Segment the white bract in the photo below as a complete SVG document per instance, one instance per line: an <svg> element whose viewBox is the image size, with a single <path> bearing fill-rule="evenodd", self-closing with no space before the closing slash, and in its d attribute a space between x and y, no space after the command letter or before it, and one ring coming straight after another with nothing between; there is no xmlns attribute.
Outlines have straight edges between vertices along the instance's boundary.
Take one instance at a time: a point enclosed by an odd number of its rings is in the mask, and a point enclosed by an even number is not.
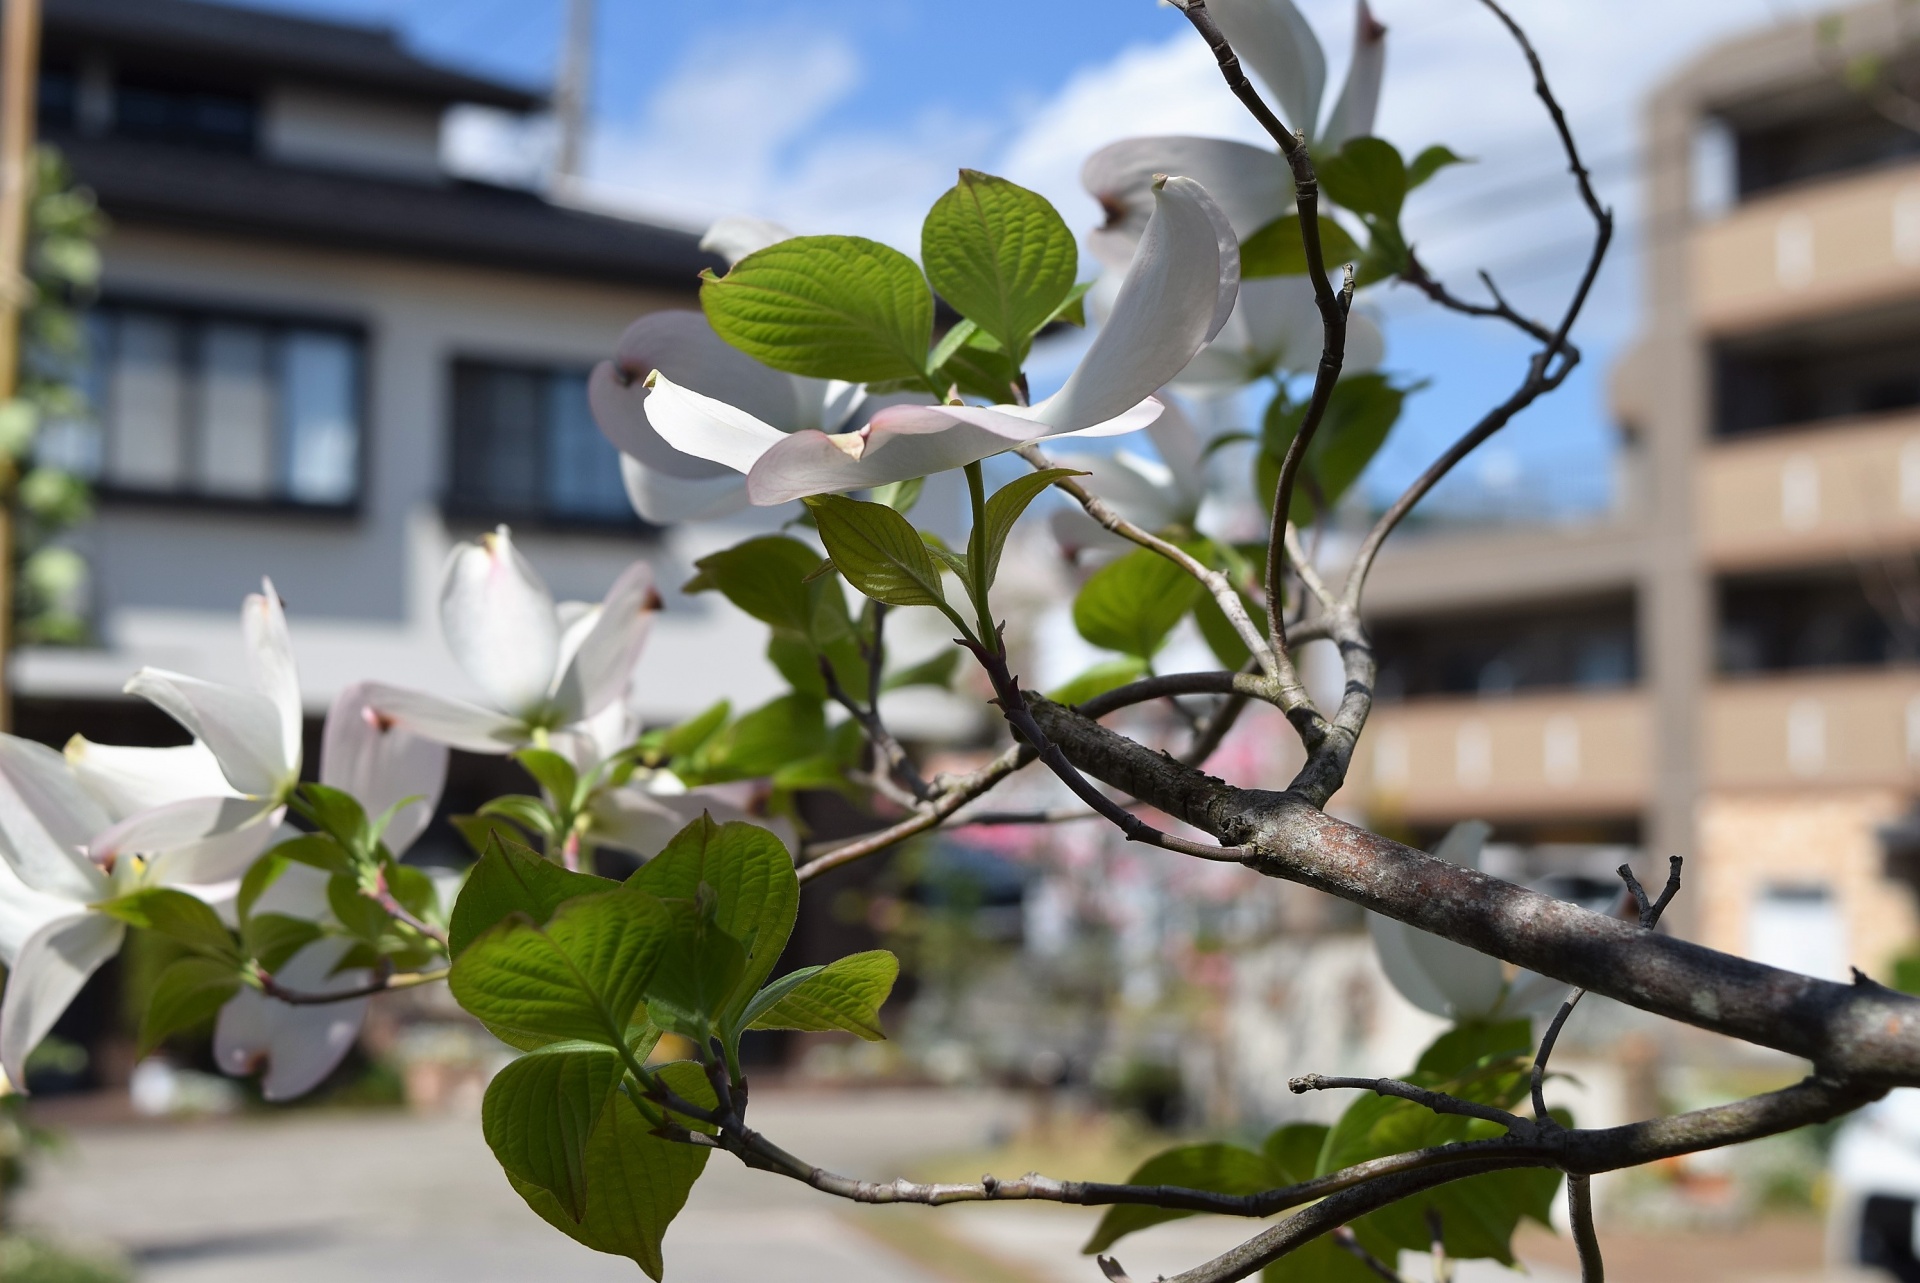
<svg viewBox="0 0 1920 1283"><path fill-rule="evenodd" d="M1454 1021L1492 1021L1534 1016L1553 1009L1567 996L1567 985L1532 972L1518 971L1510 980L1502 963L1495 958L1389 918L1368 911L1367 920L1383 970L1396 989L1417 1008ZM1431 854L1437 858L1477 870L1490 829L1483 821L1471 820L1454 825Z"/></svg>
<svg viewBox="0 0 1920 1283"><path fill-rule="evenodd" d="M1243 280L1235 310L1216 338L1172 382L1173 388L1202 397L1226 394L1259 380L1308 373L1316 369L1323 347L1323 327L1310 280L1304 275ZM1349 311L1341 377L1368 372L1378 367L1384 355L1384 340L1378 322L1361 307Z"/></svg>
<svg viewBox="0 0 1920 1283"><path fill-rule="evenodd" d="M476 542L458 545L447 562L440 599L442 634L457 663L483 692L487 706L383 684L368 684L369 703L398 725L428 740L473 752L505 753L596 715L622 693L660 604L649 566L637 561L614 582L601 603L555 602L549 589L515 546L505 525Z"/></svg>
<svg viewBox="0 0 1920 1283"><path fill-rule="evenodd" d="M343 689L330 709L324 726L319 782L353 795L374 820L395 807L382 839L395 858L402 856L428 825L446 781L449 749L410 734L374 708L366 683ZM271 1102L303 1095L327 1077L356 1042L369 1002L366 996L322 1004L291 1004L245 986L219 1011L214 1038L215 1059L224 1072L241 1077L265 1067L261 1093ZM316 995L343 993L364 987L372 976L365 968L334 969L354 943L341 935L329 935L304 946L274 973L274 981L291 992ZM290 864L252 907L253 913L277 913L334 926L328 907L326 873L302 864Z"/></svg>
<svg viewBox="0 0 1920 1283"><path fill-rule="evenodd" d="M1063 453L1054 456L1055 463L1091 474L1080 482L1098 495L1125 520L1151 532L1177 527L1194 529L1208 491L1201 436L1178 403L1168 397L1162 414L1145 430L1160 458L1152 459L1123 448L1106 455ZM1049 518L1057 540L1069 550L1093 546L1127 548L1136 546L1109 532L1077 505L1057 508Z"/></svg>
<svg viewBox="0 0 1920 1283"><path fill-rule="evenodd" d="M646 417L657 434L678 450L745 474L749 499L754 505L772 505L811 495L867 488L954 469L1034 440L1064 436L1105 436L1137 431L1158 417L1162 404L1151 395L1177 374L1228 320L1239 284L1238 244L1222 211L1201 184L1185 177L1158 178L1152 186L1153 213L1106 323L1060 392L1033 406L897 405L880 409L863 427L834 435L818 430L785 431L738 404L683 387L658 368L647 379Z"/></svg>

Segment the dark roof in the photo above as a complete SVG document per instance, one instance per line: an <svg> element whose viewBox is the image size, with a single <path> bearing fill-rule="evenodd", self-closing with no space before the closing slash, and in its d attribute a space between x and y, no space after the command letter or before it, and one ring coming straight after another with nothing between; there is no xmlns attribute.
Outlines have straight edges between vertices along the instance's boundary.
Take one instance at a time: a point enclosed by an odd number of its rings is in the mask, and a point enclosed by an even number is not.
<svg viewBox="0 0 1920 1283"><path fill-rule="evenodd" d="M582 278L613 284L695 289L701 268L725 269L721 260L699 249L696 234L553 205L533 193L462 182L429 184L270 164L249 156L109 138L54 138L81 182L93 188L109 217L129 223L161 224L191 229Z"/></svg>
<svg viewBox="0 0 1920 1283"><path fill-rule="evenodd" d="M88 47L112 50L123 64L205 76L209 72L244 81L289 78L374 90L441 103L468 102L522 111L537 108L546 100L538 91L460 72L425 60L405 50L391 29L318 20L200 0L45 0L44 39L52 56Z"/></svg>

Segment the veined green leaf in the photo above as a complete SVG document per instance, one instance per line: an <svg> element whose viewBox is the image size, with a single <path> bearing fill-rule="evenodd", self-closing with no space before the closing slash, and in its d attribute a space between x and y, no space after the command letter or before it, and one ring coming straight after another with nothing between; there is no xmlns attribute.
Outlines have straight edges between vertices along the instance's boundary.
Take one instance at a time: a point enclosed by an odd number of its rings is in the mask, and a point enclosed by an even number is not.
<svg viewBox="0 0 1920 1283"><path fill-rule="evenodd" d="M512 917L492 927L457 957L448 982L460 1005L508 1043L524 1048L577 1039L619 1047L657 966L670 931L668 911L655 897L622 889L566 901L543 926Z"/></svg>
<svg viewBox="0 0 1920 1283"><path fill-rule="evenodd" d="M700 299L709 321L727 342L773 368L804 376L862 382L921 378L925 373L933 319L933 300L922 272L905 254L877 242L850 236L793 237L747 256L722 277L704 273Z"/></svg>
<svg viewBox="0 0 1920 1283"><path fill-rule="evenodd" d="M508 1176L547 1192L572 1221L579 1222L585 1214L588 1193L586 1165L588 1141L619 1086L625 1067L617 1049L585 1042L549 1044L510 1063L495 1076L485 1092L482 1114L483 1135Z"/></svg>
<svg viewBox="0 0 1920 1283"><path fill-rule="evenodd" d="M705 894L693 900L665 900L671 919L669 938L645 995L652 1023L684 1035L704 1046L711 1036L714 1025L733 1004L747 966L747 953L742 941L716 924L714 912L715 904L711 889L702 887Z"/></svg>
<svg viewBox="0 0 1920 1283"><path fill-rule="evenodd" d="M800 890L791 855L779 839L766 829L743 822L716 824L705 814L677 834L667 847L629 878L626 887L667 900L698 901L702 885L709 888L714 899L714 921L720 929L742 944L747 952L741 990L751 996L766 980L787 942L797 914Z"/></svg>
<svg viewBox="0 0 1920 1283"><path fill-rule="evenodd" d="M162 971L154 984L147 1009L142 1018L137 1055L144 1057L171 1034L200 1025L213 1018L223 1005L237 993L242 983L236 964L200 955L177 958Z"/></svg>
<svg viewBox="0 0 1920 1283"><path fill-rule="evenodd" d="M1064 220L1044 197L1001 178L963 168L958 184L935 202L922 227L922 257L931 286L966 318L997 338L1010 353L1021 353L1035 331L1045 324L1073 288L1078 265L1078 246Z"/></svg>
<svg viewBox="0 0 1920 1283"><path fill-rule="evenodd" d="M1004 486L987 499L984 509L984 522L970 534L968 556L970 564L984 567L979 572L982 581L990 585L996 576L1006 542L1014 526L1032 502L1056 482L1070 476L1087 475L1084 471L1068 468L1051 468L1025 474Z"/></svg>
<svg viewBox="0 0 1920 1283"><path fill-rule="evenodd" d="M369 944L376 944L385 932L392 918L383 906L363 893L354 877L337 875L329 880L326 893L329 907L344 930L350 935Z"/></svg>
<svg viewBox="0 0 1920 1283"><path fill-rule="evenodd" d="M811 973L749 1019L749 1027L759 1029L788 1029L817 1032L846 1031L869 1041L884 1040L885 1035L879 1023L879 1009L890 994L900 968L896 956L885 950L874 950L841 958Z"/></svg>
<svg viewBox="0 0 1920 1283"><path fill-rule="evenodd" d="M483 933L512 914L520 914L536 926L545 923L560 906L571 899L615 889L621 884L585 873L573 872L545 859L521 844L494 838L468 876L455 903L449 922L449 953L457 958Z"/></svg>
<svg viewBox="0 0 1920 1283"><path fill-rule="evenodd" d="M1093 574L1075 599L1073 615L1076 628L1086 640L1097 646L1148 660L1162 647L1171 631L1192 608L1203 587L1175 563L1150 550L1141 549L1118 558Z"/></svg>
<svg viewBox="0 0 1920 1283"><path fill-rule="evenodd" d="M690 763L688 774L707 782L754 778L770 774L794 758L816 752L826 741L826 723L819 696L794 692L748 712L709 741Z"/></svg>
<svg viewBox="0 0 1920 1283"><path fill-rule="evenodd" d="M656 1282L663 1274L661 1243L668 1226L681 1209L711 1150L663 1139L651 1134L651 1127L624 1092L615 1092L590 1134L581 1160L586 1190L584 1213L578 1220L569 1216L552 1194L509 1173L509 1180L536 1213L567 1235L595 1250L632 1258ZM683 1061L661 1066L655 1073L674 1093L697 1105L711 1108L716 1102L699 1064ZM711 1130L696 1121L680 1120L695 1130Z"/></svg>
<svg viewBox="0 0 1920 1283"><path fill-rule="evenodd" d="M1361 137L1348 140L1336 155L1315 160L1322 189L1335 203L1357 213L1395 222L1409 186L1407 169L1398 151L1390 142L1374 137Z"/></svg>
<svg viewBox="0 0 1920 1283"><path fill-rule="evenodd" d="M242 932L242 946L247 956L257 961L264 970L272 974L302 948L320 938L323 932L319 924L303 919L277 913L262 913L248 917Z"/></svg>
<svg viewBox="0 0 1920 1283"><path fill-rule="evenodd" d="M1242 278L1249 279L1307 274L1308 269L1300 219L1297 213L1289 213L1267 224L1241 243ZM1343 264L1360 261L1362 251L1350 234L1335 220L1322 213L1319 218L1323 266L1335 276Z"/></svg>
<svg viewBox="0 0 1920 1283"><path fill-rule="evenodd" d="M695 563L701 570L704 581L753 618L811 639L819 633L816 615L823 592L807 582L822 560L817 550L789 536L761 536L706 556ZM834 584L821 586L837 593Z"/></svg>
<svg viewBox="0 0 1920 1283"><path fill-rule="evenodd" d="M1308 446L1290 510L1290 519L1303 528L1321 514L1332 510L1380 449L1400 415L1409 389L1395 387L1384 374L1370 373L1346 377L1334 385L1322 422ZM1270 509L1282 459L1305 417L1307 402L1291 403L1277 396L1265 416L1260 454L1256 466L1256 483L1264 505Z"/></svg>
<svg viewBox="0 0 1920 1283"><path fill-rule="evenodd" d="M835 566L852 586L876 601L895 606L946 605L938 565L920 535L904 517L885 505L858 501L832 494L805 499Z"/></svg>
<svg viewBox="0 0 1920 1283"><path fill-rule="evenodd" d="M368 817L357 799L344 791L316 783L304 783L297 790L298 809L314 822L318 828L340 841L342 845L353 851L362 851L367 847Z"/></svg>
<svg viewBox="0 0 1920 1283"><path fill-rule="evenodd" d="M556 806L570 810L576 805L580 782L578 772L571 761L562 755L549 749L525 748L515 752L512 756L534 779Z"/></svg>

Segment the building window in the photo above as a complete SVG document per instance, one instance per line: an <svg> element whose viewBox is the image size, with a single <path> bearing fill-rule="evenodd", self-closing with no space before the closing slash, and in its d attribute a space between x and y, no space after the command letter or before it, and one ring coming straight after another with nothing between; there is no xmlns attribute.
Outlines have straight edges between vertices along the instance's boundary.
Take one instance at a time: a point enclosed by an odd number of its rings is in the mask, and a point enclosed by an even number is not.
<svg viewBox="0 0 1920 1283"><path fill-rule="evenodd" d="M1920 322L1911 316L1891 320L1861 317L1817 332L1774 335L1760 341L1724 345L1714 353L1715 409L1713 428L1717 436L1731 437L1846 418L1907 410L1920 405Z"/></svg>
<svg viewBox="0 0 1920 1283"><path fill-rule="evenodd" d="M1738 192L1743 200L1789 184L1871 168L1908 159L1920 150L1920 135L1888 119L1860 100L1850 99L1836 109L1788 121L1754 126L1734 125Z"/></svg>
<svg viewBox="0 0 1920 1283"><path fill-rule="evenodd" d="M1371 629L1380 667L1375 694L1382 699L1438 695L1491 695L1556 688L1608 689L1630 686L1638 680L1635 608L1631 596L1611 599L1547 603L1494 613L1383 621Z"/></svg>
<svg viewBox="0 0 1920 1283"><path fill-rule="evenodd" d="M254 149L258 115L258 105L251 96L141 77L122 76L114 86L113 131L129 138L246 153Z"/></svg>
<svg viewBox="0 0 1920 1283"><path fill-rule="evenodd" d="M1726 674L1830 668L1883 666L1920 660L1920 627L1916 627L1916 610L1920 610L1920 584L1906 558L1866 559L1852 566L1721 577L1717 584L1716 660L1719 671Z"/></svg>
<svg viewBox="0 0 1920 1283"><path fill-rule="evenodd" d="M463 360L454 364L451 483L446 505L453 514L480 519L631 527L638 524L622 484L618 453L597 429L588 407L586 370Z"/></svg>
<svg viewBox="0 0 1920 1283"><path fill-rule="evenodd" d="M356 504L360 492L363 338L352 329L174 308L106 304L89 316L90 356L87 381L89 420L52 425L41 449L50 461L92 477L108 495L185 497L208 500L340 508Z"/></svg>

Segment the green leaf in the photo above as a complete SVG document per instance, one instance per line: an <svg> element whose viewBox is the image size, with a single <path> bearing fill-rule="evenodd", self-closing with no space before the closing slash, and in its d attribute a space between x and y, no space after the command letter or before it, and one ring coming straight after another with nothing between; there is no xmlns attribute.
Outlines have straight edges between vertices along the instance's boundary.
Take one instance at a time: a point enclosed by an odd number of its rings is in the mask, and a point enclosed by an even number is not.
<svg viewBox="0 0 1920 1283"><path fill-rule="evenodd" d="M1393 222L1397 219L1409 185L1407 169L1397 149L1384 140L1372 137L1350 139L1334 157L1316 158L1316 166L1322 189L1335 203L1355 212Z"/></svg>
<svg viewBox="0 0 1920 1283"><path fill-rule="evenodd" d="M963 318L950 327L935 346L929 357L929 366L937 371L946 365L978 331L979 327L972 320Z"/></svg>
<svg viewBox="0 0 1920 1283"><path fill-rule="evenodd" d="M691 761L690 772L705 783L767 776L795 758L816 753L826 741L825 716L819 698L810 694L798 693L783 696L749 712L719 734Z"/></svg>
<svg viewBox="0 0 1920 1283"><path fill-rule="evenodd" d="M1050 202L1036 193L1000 178L963 168L957 185L938 199L923 222L922 259L934 290L968 319L999 340L1010 352L1018 353L1064 301L1075 284L1079 255L1075 237Z"/></svg>
<svg viewBox="0 0 1920 1283"><path fill-rule="evenodd" d="M1298 213L1284 215L1265 225L1241 243L1242 279L1304 275L1308 270ZM1338 222L1323 214L1319 218L1323 263L1331 273L1347 262L1358 262L1361 257L1360 247Z"/></svg>
<svg viewBox="0 0 1920 1283"><path fill-rule="evenodd" d="M1423 149L1407 167L1407 187L1409 191L1422 185L1442 169L1454 165L1473 163L1466 158L1460 156L1444 145L1436 144Z"/></svg>
<svg viewBox="0 0 1920 1283"><path fill-rule="evenodd" d="M519 917L497 923L455 960L448 983L457 1002L506 1042L524 1048L575 1039L619 1047L657 966L670 931L669 912L655 897L623 889L568 900L541 926Z"/></svg>
<svg viewBox="0 0 1920 1283"><path fill-rule="evenodd" d="M1075 284L1066 297L1047 320L1047 324L1059 323L1084 328L1087 323L1084 302L1084 298L1095 282L1090 280Z"/></svg>
<svg viewBox="0 0 1920 1283"><path fill-rule="evenodd" d="M903 481L888 483L875 487L870 493L872 501L881 503L904 515L909 514L923 493L925 478L910 478Z"/></svg>
<svg viewBox="0 0 1920 1283"><path fill-rule="evenodd" d="M667 760L693 754L709 741L726 723L731 713L730 702L723 699L687 721L664 732L651 746Z"/></svg>
<svg viewBox="0 0 1920 1283"><path fill-rule="evenodd" d="M1365 1262L1342 1247L1329 1235L1323 1235L1310 1241L1264 1268L1261 1275L1262 1283L1379 1283L1379 1278ZM1388 1254L1397 1257L1397 1251Z"/></svg>
<svg viewBox="0 0 1920 1283"><path fill-rule="evenodd" d="M297 795L302 805L298 808L322 831L334 837L349 850L361 850L367 845L368 818L361 804L350 794L323 784L306 783L299 786Z"/></svg>
<svg viewBox="0 0 1920 1283"><path fill-rule="evenodd" d="M1150 669L1146 660L1134 656L1099 662L1061 686L1047 693L1048 698L1059 704L1072 705L1082 703L1108 691L1144 677Z"/></svg>
<svg viewBox="0 0 1920 1283"><path fill-rule="evenodd" d="M1265 1156L1237 1146L1216 1143L1181 1146L1154 1156L1134 1171L1126 1183L1138 1185L1170 1185L1236 1195L1256 1193L1279 1185ZM1116 1205L1109 1208L1081 1252L1089 1255L1102 1252L1122 1237L1151 1226L1191 1216L1194 1212L1139 1205Z"/></svg>
<svg viewBox="0 0 1920 1283"><path fill-rule="evenodd" d="M616 1092L590 1134L581 1163L587 1191L583 1217L572 1219L550 1193L509 1173L509 1180L536 1213L567 1235L595 1250L632 1258L655 1281L663 1276L661 1243L667 1228L683 1206L711 1151L707 1148L665 1140L651 1134L651 1126L623 1092ZM676 1061L655 1072L680 1097L709 1108L716 1101L699 1065ZM691 1120L686 1124L696 1130L708 1130Z"/></svg>
<svg viewBox="0 0 1920 1283"><path fill-rule="evenodd" d="M1427 1048L1416 1065L1416 1073L1424 1081L1444 1081L1454 1079L1487 1063L1530 1057L1533 1044L1532 1022L1523 1018L1500 1023L1466 1022L1451 1028Z"/></svg>
<svg viewBox="0 0 1920 1283"><path fill-rule="evenodd" d="M1014 357L983 331L975 329L958 348L937 367L937 382L941 385L956 384L963 393L997 403L1013 402L1019 400L1021 367Z"/></svg>
<svg viewBox="0 0 1920 1283"><path fill-rule="evenodd" d="M275 913L262 913L248 918L242 932L242 946L246 956L256 960L267 973L277 972L297 951L323 936L323 930L318 924L308 920Z"/></svg>
<svg viewBox="0 0 1920 1283"><path fill-rule="evenodd" d="M984 522L970 533L968 555L970 565L984 567L978 572L982 582L990 584L994 581L1007 539L1018 520L1036 499L1057 481L1070 476L1089 475L1083 471L1067 468L1050 468L1022 475L997 491L987 499L984 509Z"/></svg>
<svg viewBox="0 0 1920 1283"><path fill-rule="evenodd" d="M336 875L352 875L355 871L354 859L349 850L328 834L312 833L287 840L274 847L270 853L289 861L300 863Z"/></svg>
<svg viewBox="0 0 1920 1283"><path fill-rule="evenodd" d="M620 884L585 873L573 872L546 860L523 845L496 837L466 878L449 920L449 953L457 958L483 933L512 914L522 914L534 925L544 924L561 905L571 899L613 889Z"/></svg>
<svg viewBox="0 0 1920 1283"><path fill-rule="evenodd" d="M1082 637L1096 646L1148 660L1164 645L1168 635L1192 607L1203 587L1175 563L1150 550L1144 548L1127 554L1096 571L1082 588L1072 608L1075 625Z"/></svg>
<svg viewBox="0 0 1920 1283"><path fill-rule="evenodd" d="M1316 1165L1330 1128L1324 1124L1294 1123L1281 1126L1269 1135L1263 1146L1263 1151L1271 1167L1277 1186L1300 1184L1312 1179L1317 1174Z"/></svg>
<svg viewBox="0 0 1920 1283"><path fill-rule="evenodd" d="M757 1029L789 1029L814 1032L846 1031L869 1041L884 1040L885 1035L879 1023L879 1009L889 996L900 969L896 956L885 950L875 950L844 957L813 972L749 1020L749 1027Z"/></svg>
<svg viewBox="0 0 1920 1283"><path fill-rule="evenodd" d="M799 886L791 855L779 839L766 829L744 822L717 824L705 814L682 830L663 850L628 879L626 887L667 900L699 900L701 886L709 887L714 898L714 920L720 929L742 943L746 951L743 990L750 995L764 983L786 945L798 911Z"/></svg>
<svg viewBox="0 0 1920 1283"><path fill-rule="evenodd" d="M542 798L521 794L509 794L490 799L479 808L478 815L482 817L496 817L509 820L527 830L551 839L559 834L561 826L551 807Z"/></svg>
<svg viewBox="0 0 1920 1283"><path fill-rule="evenodd" d="M135 891L95 906L105 913L129 925L157 932L179 942L198 954L235 964L239 962L239 954L231 934L211 907L193 895L172 888L154 887Z"/></svg>
<svg viewBox="0 0 1920 1283"><path fill-rule="evenodd" d="M949 688L957 671L961 655L959 649L945 649L931 658L892 673L883 680L882 689L887 691L920 685Z"/></svg>
<svg viewBox="0 0 1920 1283"><path fill-rule="evenodd" d="M1401 413L1408 389L1396 387L1381 373L1368 373L1341 379L1333 389L1321 424L1308 447L1290 510L1291 519L1303 529L1319 515L1332 510L1377 453ZM1265 417L1256 478L1263 504L1270 509L1281 461L1305 417L1307 402L1294 403L1277 394Z"/></svg>
<svg viewBox="0 0 1920 1283"><path fill-rule="evenodd" d="M420 868L390 860L384 864L383 874L389 894L412 916L423 921L432 922L439 920L440 909L437 890L431 877Z"/></svg>
<svg viewBox="0 0 1920 1283"><path fill-rule="evenodd" d="M327 898L330 909L348 934L370 944L378 943L391 921L391 915L384 907L363 893L355 879L345 876L335 876L328 881Z"/></svg>
<svg viewBox="0 0 1920 1283"><path fill-rule="evenodd" d="M1195 600L1194 617L1203 638L1223 669L1237 671L1246 664L1251 655L1249 648L1211 593L1203 592ZM1246 595L1236 589L1236 594L1251 619L1259 620L1260 614Z"/></svg>
<svg viewBox="0 0 1920 1283"><path fill-rule="evenodd" d="M236 967L230 962L199 956L178 957L160 973L154 984L140 1027L138 1055L144 1057L171 1034L199 1026L213 1018L224 1004L237 993L242 983Z"/></svg>
<svg viewBox="0 0 1920 1283"><path fill-rule="evenodd" d="M270 850L255 860L243 877L236 896L236 913L243 925L259 897L289 868L289 861L275 850Z"/></svg>
<svg viewBox="0 0 1920 1283"><path fill-rule="evenodd" d="M786 536L761 536L709 555L696 562L706 583L752 617L764 623L810 638L816 633L816 613L822 593L806 581L821 564L820 554L807 544Z"/></svg>
<svg viewBox="0 0 1920 1283"><path fill-rule="evenodd" d="M587 1198L586 1154L590 1138L619 1086L625 1068L617 1050L588 1043L570 1042L545 1046L510 1063L495 1076L485 1092L482 1114L483 1135L508 1176L549 1193L570 1219L577 1223L585 1214Z"/></svg>
<svg viewBox="0 0 1920 1283"><path fill-rule="evenodd" d="M483 857L494 842L498 841L521 847L525 846L530 836L527 831L498 816L484 816L468 814L449 815L449 821L477 857Z"/></svg>
<svg viewBox="0 0 1920 1283"><path fill-rule="evenodd" d="M939 566L914 527L896 511L884 505L853 500L841 495L820 495L804 500L817 521L822 539L836 568L854 587L872 599L894 606L946 605Z"/></svg>
<svg viewBox="0 0 1920 1283"><path fill-rule="evenodd" d="M721 278L704 272L700 298L709 322L728 343L765 364L793 374L863 383L896 379L916 379L924 376L933 323L933 300L921 270L901 252L869 239L845 236L793 237L747 256Z"/></svg>
<svg viewBox="0 0 1920 1283"><path fill-rule="evenodd" d="M715 895L703 884L699 898L664 901L671 917L670 935L646 994L648 1010L653 1023L688 1037L704 1047L712 1033L714 1023L728 1010L746 972L747 954L741 941L715 923Z"/></svg>
<svg viewBox="0 0 1920 1283"><path fill-rule="evenodd" d="M560 754L551 750L535 748L517 750L512 756L535 780L556 807L572 810L576 802L580 783L578 773L572 762Z"/></svg>

